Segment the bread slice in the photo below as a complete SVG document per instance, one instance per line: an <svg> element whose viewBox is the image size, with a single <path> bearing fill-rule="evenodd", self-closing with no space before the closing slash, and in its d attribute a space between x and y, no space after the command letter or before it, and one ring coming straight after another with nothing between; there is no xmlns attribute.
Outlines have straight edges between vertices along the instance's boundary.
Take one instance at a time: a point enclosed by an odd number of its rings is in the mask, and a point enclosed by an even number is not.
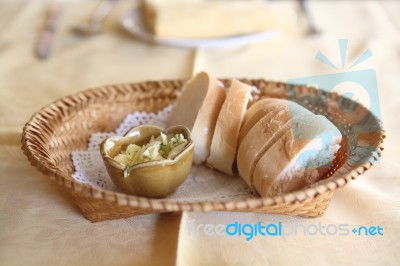
<svg viewBox="0 0 400 266"><path fill-rule="evenodd" d="M330 165L340 145L341 138L341 134L337 128L325 117L320 115L306 115L294 119L291 123L291 127L265 152L256 165L253 173L254 187L261 196L273 196L292 191L312 184L317 181Z"/></svg>
<svg viewBox="0 0 400 266"><path fill-rule="evenodd" d="M275 100L275 103L270 103L267 112L262 119L257 122L248 132L241 143L238 150L237 157L237 163L239 174L252 189L256 190L254 186L251 174L254 170L255 165L264 153L290 128L292 120L297 117L312 114L310 111L294 102L283 100Z"/></svg>
<svg viewBox="0 0 400 266"><path fill-rule="evenodd" d="M169 126L178 125L186 125L191 131L191 137L194 142L194 153L193 162L196 164L201 164L209 156L211 143L217 119L226 96L226 93L223 85L219 80L204 72L200 72L185 83L174 108L169 116L168 123Z"/></svg>
<svg viewBox="0 0 400 266"><path fill-rule="evenodd" d="M232 175L233 174L232 167L235 157L239 132L248 103L251 98L251 93L254 89L254 88L237 80L233 79L225 101L221 109L217 122L211 146L210 156L207 160L207 165L217 169L225 173Z"/></svg>
<svg viewBox="0 0 400 266"><path fill-rule="evenodd" d="M274 98L264 98L254 103L247 111L246 111L240 131L238 141L238 147L239 147L244 138L253 126L267 114L274 110L278 109L284 109L287 104L287 100L280 99Z"/></svg>
<svg viewBox="0 0 400 266"><path fill-rule="evenodd" d="M144 0L144 19L150 31L159 38L191 38L195 39L216 38L274 30L292 32L296 30L297 22L297 16L294 7L288 3L271 4L261 0L237 0L233 1L219 0ZM230 18L225 20L221 24L221 18Z"/></svg>
<svg viewBox="0 0 400 266"><path fill-rule="evenodd" d="M280 101L284 101L283 99L273 98L263 98L259 100L249 104L249 107L246 112L243 121L242 128L255 113L266 106L267 106L271 103L279 102Z"/></svg>

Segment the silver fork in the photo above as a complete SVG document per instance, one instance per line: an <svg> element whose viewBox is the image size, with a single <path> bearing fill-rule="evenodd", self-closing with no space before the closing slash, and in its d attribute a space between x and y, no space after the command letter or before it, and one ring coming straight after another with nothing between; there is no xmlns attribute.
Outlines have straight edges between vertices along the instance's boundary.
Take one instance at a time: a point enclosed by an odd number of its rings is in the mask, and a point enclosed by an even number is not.
<svg viewBox="0 0 400 266"><path fill-rule="evenodd" d="M317 35L321 33L321 31L316 25L313 17L310 10L308 1L306 0L299 0L299 4L302 14L306 20L307 22L307 35Z"/></svg>

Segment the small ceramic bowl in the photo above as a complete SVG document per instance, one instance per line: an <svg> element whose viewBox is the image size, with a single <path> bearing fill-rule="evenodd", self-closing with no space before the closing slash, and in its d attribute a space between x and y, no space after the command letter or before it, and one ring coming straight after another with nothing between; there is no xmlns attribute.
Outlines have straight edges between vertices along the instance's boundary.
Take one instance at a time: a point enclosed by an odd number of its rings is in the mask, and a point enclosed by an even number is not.
<svg viewBox="0 0 400 266"><path fill-rule="evenodd" d="M108 172L115 185L127 192L134 195L141 196L159 198L166 197L172 193L184 182L190 171L192 165L194 145L191 139L189 129L184 126L175 126L171 127L166 130L160 127L151 125L140 125L129 130L123 137L113 136L106 139L101 143L100 150L102 157ZM182 134L188 142L184 150L177 154L176 158L139 163L129 167L129 174L125 170L125 166L113 159L117 154L126 149L129 144L136 144L141 146L149 142L152 136L157 137L162 132L169 134Z"/></svg>

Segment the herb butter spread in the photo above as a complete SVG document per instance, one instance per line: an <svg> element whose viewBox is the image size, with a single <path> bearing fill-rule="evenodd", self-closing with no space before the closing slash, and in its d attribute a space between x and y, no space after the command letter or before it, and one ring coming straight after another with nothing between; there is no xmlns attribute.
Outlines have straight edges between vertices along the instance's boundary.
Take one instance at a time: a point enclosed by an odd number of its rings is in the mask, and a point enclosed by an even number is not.
<svg viewBox="0 0 400 266"><path fill-rule="evenodd" d="M128 167L139 163L151 161L155 161L168 159L172 159L178 154L183 151L188 142L182 134L168 135L161 132L160 136L155 139L153 135L149 142L143 146L139 146L135 144L129 144L126 149L126 150L115 156L114 160Z"/></svg>

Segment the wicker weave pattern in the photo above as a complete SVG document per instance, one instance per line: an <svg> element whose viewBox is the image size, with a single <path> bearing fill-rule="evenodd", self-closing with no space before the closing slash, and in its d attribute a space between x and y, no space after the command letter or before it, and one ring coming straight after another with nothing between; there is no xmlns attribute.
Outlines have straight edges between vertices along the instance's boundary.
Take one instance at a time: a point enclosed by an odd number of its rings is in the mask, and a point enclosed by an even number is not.
<svg viewBox="0 0 400 266"><path fill-rule="evenodd" d="M72 196L75 202L81 209L86 218L93 222L109 219L124 218L139 214L163 212L202 211L243 211L262 212L315 217L323 214L328 205L335 189L343 186L370 168L375 161L379 160L383 147L384 131L381 129L364 137L370 146L375 147L375 152L364 152L362 164L350 163L351 154L357 151L357 135L351 125L338 127L346 137L329 173L320 182L309 188L271 198L251 198L240 201L219 201L185 202L167 199L151 199L107 191L74 181L70 176L74 171L71 156L72 151L86 148L89 136L94 132L111 131L117 127L128 113L139 111L155 112L164 108L175 100L184 81L178 80L148 82L110 86L87 90L71 96L63 98L43 108L31 118L24 128L22 136L22 149L32 164L65 188ZM259 98L265 97L288 98L298 102L314 112L329 116L322 107L324 98L339 101L339 96L320 91L310 87L287 85L283 83L261 80L241 80L258 87L261 91ZM366 122L374 126L381 123L370 113ZM308 95L313 100L303 102L301 98L293 95ZM349 100L347 104L355 104ZM353 151L349 156L348 150Z"/></svg>

